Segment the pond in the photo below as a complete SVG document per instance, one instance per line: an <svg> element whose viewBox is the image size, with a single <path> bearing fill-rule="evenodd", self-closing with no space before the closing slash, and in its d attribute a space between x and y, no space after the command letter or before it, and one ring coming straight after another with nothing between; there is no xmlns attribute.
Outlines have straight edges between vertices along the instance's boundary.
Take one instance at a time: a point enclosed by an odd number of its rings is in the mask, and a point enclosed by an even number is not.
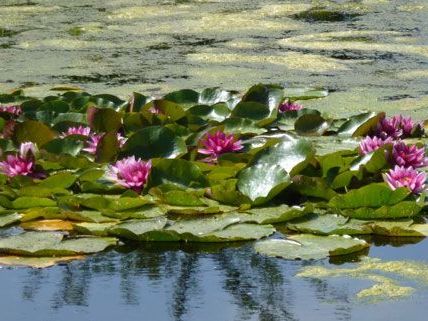
<svg viewBox="0 0 428 321"><path fill-rule="evenodd" d="M208 1L56 0L0 0L0 92L22 87L31 96L46 97L50 88L61 85L76 86L93 93L111 93L126 99L135 91L156 96L182 88L200 89L215 86L242 91L256 83L274 83L294 87L318 87L328 89L331 95L321 100L308 101L305 106L343 117L365 110L399 112L420 119L428 119L428 5L425 0L297 1ZM423 320L428 296L428 241L422 238L374 238L367 257L344 257L339 260L289 261L255 254L251 243L208 246L186 244L150 243L139 247L125 246L80 260L44 269L2 267L0 271L2 319L9 321L92 320L206 320L291 320L295 321L326 320Z"/></svg>

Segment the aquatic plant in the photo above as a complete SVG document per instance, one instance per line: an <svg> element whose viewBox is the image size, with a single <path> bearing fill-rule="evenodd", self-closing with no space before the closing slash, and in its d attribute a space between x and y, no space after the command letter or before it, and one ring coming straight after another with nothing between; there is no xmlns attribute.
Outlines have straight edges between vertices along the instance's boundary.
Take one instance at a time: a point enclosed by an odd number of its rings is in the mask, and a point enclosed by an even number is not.
<svg viewBox="0 0 428 321"><path fill-rule="evenodd" d="M36 145L31 142L25 142L20 145L20 149L18 154L13 155L11 154L7 155L5 160L0 163L0 171L4 174L9 177L20 176L18 175L25 176L32 174L34 170L35 161L35 156L38 150Z"/></svg>
<svg viewBox="0 0 428 321"><path fill-rule="evenodd" d="M5 113L10 114L16 116L18 116L22 114L22 110L20 106L16 105L0 105L0 113Z"/></svg>
<svg viewBox="0 0 428 321"><path fill-rule="evenodd" d="M100 133L102 134L93 134L89 136L87 141L86 142L86 146L82 150L87 152L91 154L96 154L97 148L99 143L101 139L104 135L104 133ZM119 133L117 133L117 138L119 145L120 149L126 142L127 138L123 136Z"/></svg>
<svg viewBox="0 0 428 321"><path fill-rule="evenodd" d="M209 155L209 157L205 158L204 161L209 162L216 162L218 158L221 154L239 151L243 149L242 142L241 140L236 139L234 135L228 135L220 131L218 131L213 134L208 133L201 142L204 148L199 148L198 151L200 154Z"/></svg>
<svg viewBox="0 0 428 321"><path fill-rule="evenodd" d="M422 192L425 188L425 184L427 177L425 173L419 172L411 167L412 166L407 167L401 166L396 165L395 167L385 174L385 181L389 184L390 188L394 190L401 187L405 187L409 189L412 193L417 194Z"/></svg>
<svg viewBox="0 0 428 321"><path fill-rule="evenodd" d="M60 136L60 137L64 138L68 136L75 135L87 136L88 138L92 133L91 128L89 127L80 126L76 127L69 127L66 132L62 132Z"/></svg>
<svg viewBox="0 0 428 321"><path fill-rule="evenodd" d="M394 143L392 151L393 162L397 165L407 167L411 167L416 168L423 167L428 165L428 159L425 155L425 148L419 148L415 145L406 145L403 141L399 141Z"/></svg>
<svg viewBox="0 0 428 321"><path fill-rule="evenodd" d="M142 189L147 182L152 166L151 161L145 162L140 159L137 159L133 156L131 156L118 161L109 166L106 176L109 179L122 186L127 188L132 189L137 192L141 192Z"/></svg>
<svg viewBox="0 0 428 321"><path fill-rule="evenodd" d="M377 126L376 131L376 135L384 139L391 138L396 139L410 137L415 124L411 117L406 118L401 115L396 115L390 118L384 118L380 120Z"/></svg>
<svg viewBox="0 0 428 321"><path fill-rule="evenodd" d="M283 112L292 111L297 111L303 109L303 107L302 105L295 102L289 101L287 100L286 102L282 103L279 107L279 111L283 113Z"/></svg>
<svg viewBox="0 0 428 321"><path fill-rule="evenodd" d="M360 143L359 146L359 150L360 154L365 155L374 151L386 144L389 144L393 142L393 140L390 136L385 139L380 138L375 136L375 137L366 136Z"/></svg>
<svg viewBox="0 0 428 321"><path fill-rule="evenodd" d="M244 94L210 87L200 92L188 89L176 91L155 99L135 92L129 102L112 95L93 95L72 91L38 100L24 96L1 95L5 101L25 103L29 100L38 108L36 113L24 110L18 118L0 112L4 124L1 144L3 160L0 164L0 202L5 211L0 223L4 225L72 231L77 238L61 238L61 234L49 232L27 232L7 238L0 237L0 253L28 256L51 255L77 255L98 252L116 244L118 240L149 241L222 242L262 239L274 233L282 240L258 243L256 250L267 255L281 253L280 257L309 259L347 254L356 251L363 253L369 244L356 239L347 239L346 234L378 234L394 236L428 236L427 225L412 219L424 212L425 204L422 197L415 199L403 186L416 194L423 192L426 176L415 169L427 164L422 145L407 145L398 138L409 134L415 139L424 137L423 130L415 130L411 119L398 116L385 120L383 112L366 112L338 120L321 111L306 108L300 112L278 113L277 109L298 110L291 101L325 97L328 92L321 90L287 90L277 86L260 84L252 87ZM296 246L272 224L281 223L300 235L294 237L303 246ZM155 117L148 112L155 104L163 116ZM374 128L385 136L374 136ZM53 105L61 106L60 111L52 110ZM378 150L383 145L388 152ZM388 172L392 164L398 166ZM316 243L319 249L311 248Z"/></svg>

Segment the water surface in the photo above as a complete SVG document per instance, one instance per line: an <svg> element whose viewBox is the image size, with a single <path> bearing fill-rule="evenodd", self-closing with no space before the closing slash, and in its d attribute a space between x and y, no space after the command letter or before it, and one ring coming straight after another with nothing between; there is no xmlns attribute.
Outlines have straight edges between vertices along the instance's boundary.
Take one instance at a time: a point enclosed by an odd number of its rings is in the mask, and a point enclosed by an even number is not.
<svg viewBox="0 0 428 321"><path fill-rule="evenodd" d="M45 96L53 86L62 85L78 86L92 93L110 92L126 98L133 91L156 95L183 88L199 89L214 86L242 90L257 82L276 83L296 87L321 87L329 89L331 94L328 98L306 103L311 107L326 110L334 115L347 115L366 109L402 112L423 119L428 118L428 4L425 0L293 1L260 1L255 0L213 1L54 0L0 0L0 92L23 87L29 95ZM428 291L424 283L402 275L378 272L416 290L411 297L358 300L357 292L373 285L373 281L350 278L302 278L294 276L308 265L319 265L331 268L357 267L356 258L347 258L343 261L293 262L257 255L248 244L207 246L148 244L138 249L125 247L78 261L42 270L4 267L0 270L0 299L1 319L9 321L139 320L162 321L313 320L425 320ZM428 240L374 240L369 255L384 260L415 261L428 264Z"/></svg>

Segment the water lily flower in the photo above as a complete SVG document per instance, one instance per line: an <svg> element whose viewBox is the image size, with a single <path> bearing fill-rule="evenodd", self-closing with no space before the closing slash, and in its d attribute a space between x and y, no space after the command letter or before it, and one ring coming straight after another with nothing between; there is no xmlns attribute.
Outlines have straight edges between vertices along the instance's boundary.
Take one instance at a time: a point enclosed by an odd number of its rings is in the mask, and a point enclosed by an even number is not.
<svg viewBox="0 0 428 321"><path fill-rule="evenodd" d="M151 170L151 161L145 162L140 159L141 158L136 159L135 156L131 156L124 159L118 161L114 164L109 166L106 176L109 180L113 181L122 186L133 190L139 193L143 188L147 181Z"/></svg>
<svg viewBox="0 0 428 321"><path fill-rule="evenodd" d="M404 138L411 136L412 131L415 125L413 121L410 117L406 118L401 115L396 115L391 118L383 118L378 124L376 130L376 135L384 139L390 137L394 139Z"/></svg>
<svg viewBox="0 0 428 321"><path fill-rule="evenodd" d="M15 116L19 116L22 112L22 110L20 106L16 105L8 105L10 106L4 105L0 105L0 113L7 113Z"/></svg>
<svg viewBox="0 0 428 321"><path fill-rule="evenodd" d="M407 167L401 166L396 165L395 167L385 174L385 180L390 187L390 188L394 190L401 187L407 187L412 193L417 194L421 193L425 188L425 184L427 177L425 173L419 172L411 167L412 166Z"/></svg>
<svg viewBox="0 0 428 321"><path fill-rule="evenodd" d="M10 177L19 176L17 175L27 176L33 173L35 164L35 157L38 150L36 145L30 142L25 142L20 145L20 150L18 154L12 155L7 155L5 161L0 162L0 171L7 176Z"/></svg>
<svg viewBox="0 0 428 321"><path fill-rule="evenodd" d="M82 150L87 152L91 154L96 154L97 146L104 134L105 133L100 133L102 134L94 134L88 138L87 143L86 141L87 146L84 148ZM121 149L125 143L127 139L127 138L123 136L119 133L117 133L117 138L119 145Z"/></svg>
<svg viewBox="0 0 428 321"><path fill-rule="evenodd" d="M68 136L75 135L87 136L88 137L90 136L92 132L90 127L78 126L80 127L72 127L68 128L66 132L61 133L60 137L64 138Z"/></svg>
<svg viewBox="0 0 428 321"><path fill-rule="evenodd" d="M391 137L389 137L385 139L380 138L375 136L373 137L366 136L360 143L359 146L359 151L361 155L365 155L374 151L386 144L390 144L393 141Z"/></svg>
<svg viewBox="0 0 428 321"><path fill-rule="evenodd" d="M201 142L204 148L199 148L198 152L205 155L209 155L210 156L204 160L210 162L215 162L220 155L226 153L235 152L243 149L242 142L241 140L237 140L233 135L228 135L218 130L215 134L209 134L209 132Z"/></svg>
<svg viewBox="0 0 428 321"><path fill-rule="evenodd" d="M414 168L423 167L428 165L428 159L425 155L425 151L424 148L419 148L415 145L408 146L404 142L400 141L394 144L392 152L393 160L396 165L408 167L410 166Z"/></svg>
<svg viewBox="0 0 428 321"><path fill-rule="evenodd" d="M24 159L34 159L38 153L38 150L37 145L32 142L24 142L20 144L19 156Z"/></svg>
<svg viewBox="0 0 428 321"><path fill-rule="evenodd" d="M279 106L279 110L281 113L289 111L297 111L303 109L303 106L299 104L294 102L286 101Z"/></svg>

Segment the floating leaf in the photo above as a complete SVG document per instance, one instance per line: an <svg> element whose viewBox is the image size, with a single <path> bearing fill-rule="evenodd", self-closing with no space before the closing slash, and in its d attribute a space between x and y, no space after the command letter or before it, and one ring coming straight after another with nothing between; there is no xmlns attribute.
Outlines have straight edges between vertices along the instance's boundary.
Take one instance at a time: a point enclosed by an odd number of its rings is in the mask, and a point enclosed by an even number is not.
<svg viewBox="0 0 428 321"><path fill-rule="evenodd" d="M73 226L74 230L78 232L80 234L88 235L101 236L107 236L109 235L109 231L112 227L116 225L118 223L113 222L99 223L83 222L79 222L81 223L74 223Z"/></svg>
<svg viewBox="0 0 428 321"><path fill-rule="evenodd" d="M66 221L54 219L55 220L45 220L37 221L25 222L20 225L23 229L27 230L42 231L71 231L73 230L73 226L71 222L70 221Z"/></svg>
<svg viewBox="0 0 428 321"><path fill-rule="evenodd" d="M291 139L292 140L285 139L280 142L272 146L263 149L255 155L252 164L263 164L278 165L284 169L285 171L294 175L303 167L310 158L312 158L315 152L312 145L309 141L302 139L297 140Z"/></svg>
<svg viewBox="0 0 428 321"><path fill-rule="evenodd" d="M15 209L24 209L38 207L50 207L55 206L58 204L56 202L51 199L47 198L37 197L24 196L16 199L12 202L12 207Z"/></svg>
<svg viewBox="0 0 428 321"><path fill-rule="evenodd" d="M31 120L29 120L19 123L15 126L14 135L14 141L18 144L25 142L31 142L35 143L40 147L55 138L55 132L51 130L48 126L40 122Z"/></svg>
<svg viewBox="0 0 428 321"><path fill-rule="evenodd" d="M288 229L302 233L306 233L322 235L351 235L372 234L372 230L370 222L350 219L340 215L333 214L317 215L314 214L297 220L292 221L286 224Z"/></svg>
<svg viewBox="0 0 428 321"><path fill-rule="evenodd" d="M128 140L123 148L123 153L126 155L133 155L145 159L149 159L158 157L161 158L175 158L187 153L187 148L183 139L179 137L171 130L165 127L157 126L151 126L142 129L133 134Z"/></svg>
<svg viewBox="0 0 428 321"><path fill-rule="evenodd" d="M369 246L368 243L363 240L342 236L318 236L305 234L304 234L290 236L287 240L281 239L274 239L262 241L258 241L255 245L255 249L258 253L270 256L279 257L291 260L301 259L303 260L320 259L332 256L346 255L364 250Z"/></svg>
<svg viewBox="0 0 428 321"><path fill-rule="evenodd" d="M193 188L201 188L206 187L208 183L203 173L199 167L192 162L180 159L162 159L153 166L149 183L150 186L155 186L163 184L175 184L175 185Z"/></svg>
<svg viewBox="0 0 428 321"><path fill-rule="evenodd" d="M23 215L18 213L6 213L0 215L0 227L4 227L15 223L20 221Z"/></svg>
<svg viewBox="0 0 428 321"><path fill-rule="evenodd" d="M329 127L329 123L321 116L317 114L309 114L309 113L301 116L297 119L294 125L294 129L299 135L310 136L321 136L327 131Z"/></svg>
<svg viewBox="0 0 428 321"><path fill-rule="evenodd" d="M384 118L386 113L367 112L369 113L365 113L351 117L346 122L342 124L338 130L338 136L350 136L355 137L364 136L368 134L375 129L380 119Z"/></svg>
<svg viewBox="0 0 428 321"><path fill-rule="evenodd" d="M335 196L329 201L329 206L339 209L354 209L364 207L374 207L372 208L380 207L384 205L393 205L404 200L411 192L406 188L399 188L393 191L386 183L373 183L357 189L352 190L345 194Z"/></svg>
<svg viewBox="0 0 428 321"><path fill-rule="evenodd" d="M278 206L255 208L245 211L251 215L244 215L240 216L242 222L254 222L260 224L270 224L287 222L297 218L305 216L313 211L313 207L309 205L304 207L298 206L289 206L282 204Z"/></svg>
<svg viewBox="0 0 428 321"><path fill-rule="evenodd" d="M21 234L0 239L0 253L27 256L65 256L81 254L88 254L102 251L109 247L116 245L117 241L115 238L90 238L64 239L64 235L56 232L25 232Z"/></svg>
<svg viewBox="0 0 428 321"><path fill-rule="evenodd" d="M287 172L279 165L272 165L268 163L264 163L260 164L257 164L247 168L240 172L237 186L240 192L249 198L255 204L262 204L267 202L279 193L289 185L291 184L291 179Z"/></svg>
<svg viewBox="0 0 428 321"><path fill-rule="evenodd" d="M38 184L38 186L49 188L68 188L72 186L76 180L76 176L73 174L69 172L62 172L57 174L56 174L49 177L45 179Z"/></svg>

